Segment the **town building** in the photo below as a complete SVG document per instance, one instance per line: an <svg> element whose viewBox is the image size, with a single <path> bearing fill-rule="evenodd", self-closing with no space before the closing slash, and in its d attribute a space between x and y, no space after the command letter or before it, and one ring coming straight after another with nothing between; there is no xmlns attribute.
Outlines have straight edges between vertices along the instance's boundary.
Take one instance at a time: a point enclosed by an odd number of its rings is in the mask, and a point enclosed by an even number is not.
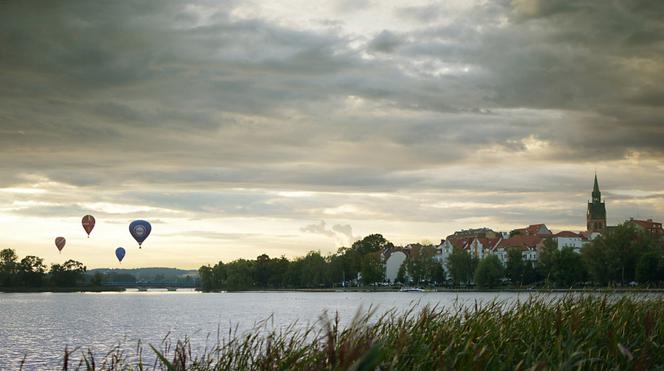
<svg viewBox="0 0 664 371"><path fill-rule="evenodd" d="M453 253L454 249L462 249L467 250L468 245L472 242L472 238L452 238L448 237L447 239L441 241L440 245L436 246L436 254L433 258L441 264L446 274L449 274L447 264L449 256Z"/></svg>
<svg viewBox="0 0 664 371"><path fill-rule="evenodd" d="M501 234L492 230L492 229L484 227L485 228L480 228L468 229L457 231L453 234L446 237L446 239L459 239L480 238L487 238L491 239L501 237Z"/></svg>
<svg viewBox="0 0 664 371"><path fill-rule="evenodd" d="M533 263L537 261L539 255L538 252L543 246L544 241L546 237L543 235L514 235L513 237L499 241L492 250L505 265L507 261L507 254L510 249L516 249L521 251L524 262L525 261Z"/></svg>
<svg viewBox="0 0 664 371"><path fill-rule="evenodd" d="M651 219L643 220L639 220L631 218L624 223L632 225L635 229L644 233L655 239L662 239L664 236L664 231L661 223L655 222Z"/></svg>
<svg viewBox="0 0 664 371"><path fill-rule="evenodd" d="M575 252L579 253L584 245L589 240L583 234L570 231L562 231L552 235L552 239L556 244L558 249L561 250L565 247L569 247L573 248Z"/></svg>
<svg viewBox="0 0 664 371"><path fill-rule="evenodd" d="M587 231L592 233L594 232L601 233L605 232L607 226L606 219L606 211L605 204L602 200L598 184L597 175L595 174L593 191L592 192L592 202L588 202L587 209Z"/></svg>
<svg viewBox="0 0 664 371"><path fill-rule="evenodd" d="M552 234L551 230L547 228L545 224L532 224L527 227L513 230L510 232L510 236L514 236L518 235L525 236L551 236Z"/></svg>
<svg viewBox="0 0 664 371"><path fill-rule="evenodd" d="M586 231L577 232L569 231L561 231L554 234L544 223L532 224L523 228L514 229L510 233L496 232L489 228L462 229L446 237L436 248L434 259L442 265L446 273L449 274L447 266L448 259L455 249L466 250L473 258L482 259L491 254L496 255L503 264L507 264L509 250L514 249L521 251L523 260L533 264L537 261L546 240L550 238L559 250L570 246L575 252L580 253L584 245L605 233L610 233L614 226L607 226L606 209L599 186L596 173L595 175L591 201L587 202ZM655 222L651 219L639 220L632 218L626 222L643 232L664 241L664 229L661 223Z"/></svg>

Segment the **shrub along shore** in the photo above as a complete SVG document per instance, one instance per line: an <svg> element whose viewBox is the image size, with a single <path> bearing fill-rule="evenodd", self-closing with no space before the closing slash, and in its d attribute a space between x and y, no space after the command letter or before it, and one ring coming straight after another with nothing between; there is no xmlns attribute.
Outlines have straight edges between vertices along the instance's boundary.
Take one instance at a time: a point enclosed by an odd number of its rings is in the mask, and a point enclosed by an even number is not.
<svg viewBox="0 0 664 371"><path fill-rule="evenodd" d="M350 325L342 327L338 318L327 319L306 330L296 330L294 326L279 330L271 330L265 325L247 333L231 335L226 339L219 339L216 345L197 355L187 340L145 347L140 344L131 351L119 347L102 358L96 359L91 352L67 353L63 360L64 369L89 369L112 370L128 369L211 370L425 370L488 369L494 370L521 369L655 369L664 367L664 299L583 295L570 295L553 301L543 296L511 304L495 302L450 308L425 308L419 311L389 312L378 317L370 311L356 316Z"/></svg>

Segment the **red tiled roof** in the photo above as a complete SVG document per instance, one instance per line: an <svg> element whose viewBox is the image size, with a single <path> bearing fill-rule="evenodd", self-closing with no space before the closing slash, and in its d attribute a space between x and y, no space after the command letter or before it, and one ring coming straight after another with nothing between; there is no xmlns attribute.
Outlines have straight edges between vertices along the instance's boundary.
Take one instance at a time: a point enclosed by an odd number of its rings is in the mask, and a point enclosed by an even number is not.
<svg viewBox="0 0 664 371"><path fill-rule="evenodd" d="M631 219L630 222L638 225L644 229L649 230L656 229L660 229L662 228L661 223L654 222L651 220L641 220Z"/></svg>
<svg viewBox="0 0 664 371"><path fill-rule="evenodd" d="M471 239L450 239L446 240L449 241L455 249L456 248L464 248L472 241L472 237Z"/></svg>
<svg viewBox="0 0 664 371"><path fill-rule="evenodd" d="M500 242L496 247L497 248L501 247L505 249L514 248L519 248L524 249L535 248L544 238L540 236L529 236L517 235L508 239L502 240Z"/></svg>
<svg viewBox="0 0 664 371"><path fill-rule="evenodd" d="M545 224L535 224L531 225L527 226L529 227L521 228L513 230L513 232L518 231L520 235L534 236L538 235L541 228L543 227L547 229ZM548 235L548 232L547 234L544 235Z"/></svg>
<svg viewBox="0 0 664 371"><path fill-rule="evenodd" d="M481 243L484 249L493 249L497 243L502 239L500 238L495 238L491 239L487 238L478 238L477 240Z"/></svg>
<svg viewBox="0 0 664 371"><path fill-rule="evenodd" d="M532 225L531 225L526 228L529 235L534 235L538 233L542 226L544 226L544 224L534 224Z"/></svg>

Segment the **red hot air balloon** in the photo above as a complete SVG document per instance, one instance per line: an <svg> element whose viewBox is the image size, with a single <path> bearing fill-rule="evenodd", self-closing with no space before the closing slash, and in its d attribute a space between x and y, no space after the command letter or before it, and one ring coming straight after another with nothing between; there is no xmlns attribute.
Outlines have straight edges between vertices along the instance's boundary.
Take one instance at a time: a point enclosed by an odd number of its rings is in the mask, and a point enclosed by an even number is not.
<svg viewBox="0 0 664 371"><path fill-rule="evenodd" d="M65 247L66 241L67 240L63 237L57 237L55 240L55 244L59 251L61 252L61 250Z"/></svg>
<svg viewBox="0 0 664 371"><path fill-rule="evenodd" d="M95 218L91 215L85 215L82 219L82 225L88 236L88 238L93 229L95 225Z"/></svg>

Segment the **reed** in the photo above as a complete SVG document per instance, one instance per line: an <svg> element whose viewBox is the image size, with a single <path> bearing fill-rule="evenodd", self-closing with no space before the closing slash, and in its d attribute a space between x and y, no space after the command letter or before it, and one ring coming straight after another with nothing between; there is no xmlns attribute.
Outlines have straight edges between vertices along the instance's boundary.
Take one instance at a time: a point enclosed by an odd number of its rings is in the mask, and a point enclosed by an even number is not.
<svg viewBox="0 0 664 371"><path fill-rule="evenodd" d="M97 360L91 351L82 352L77 365L72 365L71 354L65 354L64 361L71 368L94 370L141 370L154 369L177 370L446 370L473 369L508 370L545 369L603 369L640 370L664 368L664 299L574 295L552 301L543 297L533 297L525 301L509 304L496 301L484 305L456 306L452 309L431 307L398 313L394 310L378 316L373 309L359 313L348 326L341 326L338 316L322 319L319 323L304 330L298 330L293 326L280 330L270 330L268 324L242 335L232 330L227 337L217 339L215 346L193 355L188 338L172 343L166 340L158 347L149 346L153 361L146 365L141 343L130 356L120 346Z"/></svg>

